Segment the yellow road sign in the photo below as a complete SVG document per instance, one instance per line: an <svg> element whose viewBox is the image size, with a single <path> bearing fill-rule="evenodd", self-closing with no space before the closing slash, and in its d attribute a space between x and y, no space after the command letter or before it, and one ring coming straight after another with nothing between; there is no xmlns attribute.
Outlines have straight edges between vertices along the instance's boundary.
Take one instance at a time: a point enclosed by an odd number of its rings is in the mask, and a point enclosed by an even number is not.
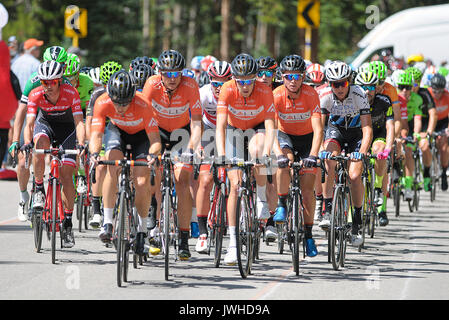
<svg viewBox="0 0 449 320"><path fill-rule="evenodd" d="M316 0L298 0L297 13L297 22L298 28L318 28L320 25L320 1Z"/></svg>
<svg viewBox="0 0 449 320"><path fill-rule="evenodd" d="M74 5L71 5L66 8L64 15L65 19L64 18L65 24L64 23L65 34L66 37L77 38L83 38L87 36L87 9L80 8Z"/></svg>

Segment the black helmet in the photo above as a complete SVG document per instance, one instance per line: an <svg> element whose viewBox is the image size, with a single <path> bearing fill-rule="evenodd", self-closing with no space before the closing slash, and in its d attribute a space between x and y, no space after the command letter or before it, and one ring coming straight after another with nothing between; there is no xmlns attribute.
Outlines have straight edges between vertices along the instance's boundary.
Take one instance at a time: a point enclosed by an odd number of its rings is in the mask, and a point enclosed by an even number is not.
<svg viewBox="0 0 449 320"><path fill-rule="evenodd" d="M114 73L110 78L107 85L107 92L112 101L119 104L126 104L130 103L133 99L136 91L136 86L131 75L127 71L121 70Z"/></svg>
<svg viewBox="0 0 449 320"><path fill-rule="evenodd" d="M152 68L154 68L154 61L146 56L141 56L143 57L137 57L131 61L129 68L131 70L132 70L137 66L142 64L147 65Z"/></svg>
<svg viewBox="0 0 449 320"><path fill-rule="evenodd" d="M444 76L438 73L432 77L430 82L431 84L432 89L444 89L446 86L446 80Z"/></svg>
<svg viewBox="0 0 449 320"><path fill-rule="evenodd" d="M273 58L268 56L266 57L261 56L257 61L258 69L261 70L271 70L275 71L278 66L277 62Z"/></svg>
<svg viewBox="0 0 449 320"><path fill-rule="evenodd" d="M238 55L234 58L234 59L231 64L231 70L234 77L239 77L251 75L255 75L258 71L258 68L257 63L251 55L243 53Z"/></svg>
<svg viewBox="0 0 449 320"><path fill-rule="evenodd" d="M162 52L158 59L157 66L159 71L180 71L184 69L186 64L184 58L181 53L175 50L167 50Z"/></svg>
<svg viewBox="0 0 449 320"><path fill-rule="evenodd" d="M280 64L280 69L282 73L289 71L297 71L304 72L306 69L306 64L304 60L301 56L294 54L284 57Z"/></svg>
<svg viewBox="0 0 449 320"><path fill-rule="evenodd" d="M143 89L144 85L146 81L150 76L154 75L154 71L149 65L143 64L138 64L138 65L133 67L133 68L130 72L132 75L134 79L137 86L137 89Z"/></svg>

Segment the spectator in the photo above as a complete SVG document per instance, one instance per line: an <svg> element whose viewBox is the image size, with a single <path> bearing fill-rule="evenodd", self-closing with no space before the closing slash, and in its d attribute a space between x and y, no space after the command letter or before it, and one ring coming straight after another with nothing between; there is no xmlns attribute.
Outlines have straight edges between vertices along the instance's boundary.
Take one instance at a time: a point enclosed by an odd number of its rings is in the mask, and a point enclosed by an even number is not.
<svg viewBox="0 0 449 320"><path fill-rule="evenodd" d="M8 45L10 56L10 60L11 65L13 64L16 59L20 56L19 51L19 45L17 40L15 36L10 36L8 40Z"/></svg>
<svg viewBox="0 0 449 320"><path fill-rule="evenodd" d="M20 85L22 92L24 89L27 81L33 72L37 72L40 62L38 59L40 56L40 49L43 44L43 41L32 38L25 41L23 46L24 50L24 54L19 57L12 65L11 68L19 80Z"/></svg>

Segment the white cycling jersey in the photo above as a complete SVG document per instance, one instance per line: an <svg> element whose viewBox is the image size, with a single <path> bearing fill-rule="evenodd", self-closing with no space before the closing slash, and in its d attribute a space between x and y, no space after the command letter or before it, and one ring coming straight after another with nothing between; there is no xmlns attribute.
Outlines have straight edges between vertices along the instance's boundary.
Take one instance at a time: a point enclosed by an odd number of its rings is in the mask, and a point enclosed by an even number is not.
<svg viewBox="0 0 449 320"><path fill-rule="evenodd" d="M216 122L217 104L218 102L214 95L213 90L210 83L200 88L200 99L203 111L203 116L202 120L205 125L211 128L216 128Z"/></svg>
<svg viewBox="0 0 449 320"><path fill-rule="evenodd" d="M349 89L348 95L344 101L342 102L337 99L333 93L331 87L327 87L320 92L321 113L329 115L329 123L333 125L333 126L342 127L346 129L351 128L360 128L360 115L370 114L370 106L366 94L359 85L351 85Z"/></svg>

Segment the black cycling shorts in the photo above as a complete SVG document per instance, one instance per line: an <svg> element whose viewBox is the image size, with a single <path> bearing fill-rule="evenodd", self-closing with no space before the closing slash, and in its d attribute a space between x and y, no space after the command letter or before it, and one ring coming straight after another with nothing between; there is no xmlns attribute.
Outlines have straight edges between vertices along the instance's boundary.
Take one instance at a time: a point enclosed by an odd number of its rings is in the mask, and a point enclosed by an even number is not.
<svg viewBox="0 0 449 320"><path fill-rule="evenodd" d="M110 121L105 130L104 143L105 141L105 152L115 149L116 150L120 150L125 156L126 152L126 145L131 145L131 160L146 159L149 153L150 142L146 133L144 129L134 134L129 134L116 126Z"/></svg>
<svg viewBox="0 0 449 320"><path fill-rule="evenodd" d="M340 148L341 151L344 148L345 142L348 146L348 150L347 148L346 153L358 152L360 149L363 135L361 128L351 128L347 129L333 126L334 125L329 124L325 134L325 142L333 142L337 144Z"/></svg>
<svg viewBox="0 0 449 320"><path fill-rule="evenodd" d="M245 161L249 160L248 147L249 142L253 136L257 133L265 133L265 123L261 121L261 123L250 129L244 131L235 127L228 125L226 131L226 137L225 148L226 158L230 160L233 159L244 159Z"/></svg>
<svg viewBox="0 0 449 320"><path fill-rule="evenodd" d="M292 135L285 133L281 131L278 131L278 139L281 149L285 148L289 148L293 153L297 152L297 154L301 159L306 158L309 156L312 145L313 139L313 132L305 135Z"/></svg>

